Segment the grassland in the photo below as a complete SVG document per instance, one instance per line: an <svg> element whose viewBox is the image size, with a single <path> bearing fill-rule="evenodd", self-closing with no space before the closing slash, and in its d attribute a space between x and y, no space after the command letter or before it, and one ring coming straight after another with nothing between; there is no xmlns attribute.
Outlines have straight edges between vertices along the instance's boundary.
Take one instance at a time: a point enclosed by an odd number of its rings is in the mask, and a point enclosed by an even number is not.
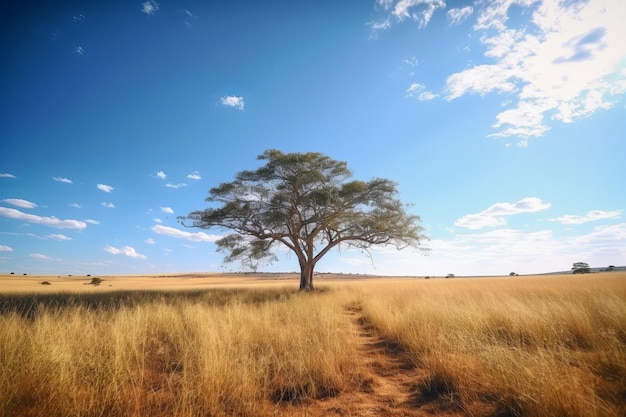
<svg viewBox="0 0 626 417"><path fill-rule="evenodd" d="M49 287L40 285L41 276L28 278L38 286L26 286L24 277L3 277L0 293L0 416L282 416L366 415L407 416L439 415L454 416L601 416L614 417L626 415L626 273L605 273L577 276L453 279L319 279L316 293L299 294L295 280L214 277L106 278L99 287L91 286L87 278L51 278ZM4 291L11 280L23 283Z"/></svg>

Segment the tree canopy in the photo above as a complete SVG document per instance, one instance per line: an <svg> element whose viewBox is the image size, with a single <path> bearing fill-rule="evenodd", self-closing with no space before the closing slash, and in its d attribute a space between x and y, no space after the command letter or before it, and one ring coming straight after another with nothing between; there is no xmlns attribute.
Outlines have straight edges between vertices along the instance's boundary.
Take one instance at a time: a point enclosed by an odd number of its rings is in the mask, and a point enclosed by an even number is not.
<svg viewBox="0 0 626 417"><path fill-rule="evenodd" d="M306 291L313 290L313 273L316 263L333 248L341 246L366 250L375 245L392 245L399 249L411 246L423 249L422 243L425 239L419 217L408 213L405 205L399 200L396 184L388 179L375 178L367 181L350 180L351 174L346 162L338 161L320 153L284 153L278 150L267 150L257 158L267 163L256 170L247 170L237 173L233 181L224 183L210 190L206 201L217 206L193 212L184 218L192 221L192 226L205 229L217 227L233 231L216 242L218 249L226 254L225 262L241 261L243 265L255 270L262 259L276 259L275 249L281 245L295 253L301 270L300 289Z"/></svg>
<svg viewBox="0 0 626 417"><path fill-rule="evenodd" d="M577 262L573 264L572 269L572 273L576 274L583 273L589 273L590 271L590 267L588 263L581 262Z"/></svg>

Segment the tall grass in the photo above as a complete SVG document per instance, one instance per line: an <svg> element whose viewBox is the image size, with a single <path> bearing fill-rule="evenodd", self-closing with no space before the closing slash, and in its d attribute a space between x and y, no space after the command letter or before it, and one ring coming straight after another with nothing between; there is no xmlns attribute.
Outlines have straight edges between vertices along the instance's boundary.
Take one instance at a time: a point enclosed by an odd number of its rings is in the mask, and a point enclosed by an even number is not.
<svg viewBox="0 0 626 417"><path fill-rule="evenodd" d="M428 377L416 380L415 399L447 396L456 408L471 413L476 402L492 404L492 414L500 416L626 416L626 284L623 276L610 278L594 276L582 278L530 278L433 281L387 288L384 293L377 291L375 296L364 290L364 307L369 320L388 338L396 341L404 348L414 364L428 371Z"/></svg>
<svg viewBox="0 0 626 417"><path fill-rule="evenodd" d="M358 355L363 354L345 311L356 306L381 336L397 344L415 367L411 407L417 408L429 402L438 402L459 415L502 417L545 417L549 416L614 417L626 415L626 277L623 273L573 277L433 280L362 280L360 285L338 286L308 295L282 288L266 289L259 288L184 292L111 292L95 294L0 295L0 416L268 416L283 413L282 404L308 403L357 389L365 370Z"/></svg>
<svg viewBox="0 0 626 417"><path fill-rule="evenodd" d="M334 395L350 384L349 375L354 374L357 358L349 335L342 331L341 305L326 294L297 294L283 290L250 290L233 292L219 291L203 295L152 296L138 295L142 302L129 298L125 301L105 299L97 309L92 302L82 303L76 299L71 307L58 308L48 299L48 305L39 305L36 314L21 314L19 309L0 316L0 414L4 416L148 416L153 415L186 416L269 416L276 404Z"/></svg>

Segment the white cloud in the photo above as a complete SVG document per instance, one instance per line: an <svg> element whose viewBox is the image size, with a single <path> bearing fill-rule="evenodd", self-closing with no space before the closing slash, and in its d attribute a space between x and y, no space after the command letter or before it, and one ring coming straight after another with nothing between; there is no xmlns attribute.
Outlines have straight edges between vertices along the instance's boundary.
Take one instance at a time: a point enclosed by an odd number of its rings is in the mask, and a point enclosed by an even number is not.
<svg viewBox="0 0 626 417"><path fill-rule="evenodd" d="M42 260L55 260L55 259L47 255L38 253L34 253L29 255L30 258Z"/></svg>
<svg viewBox="0 0 626 417"><path fill-rule="evenodd" d="M10 247L5 245L0 245L0 252L12 252L13 250L14 249Z"/></svg>
<svg viewBox="0 0 626 417"><path fill-rule="evenodd" d="M424 85L417 83L412 83L410 87L406 91L406 97L412 98L416 98L420 101L429 101L437 97L438 95L426 90Z"/></svg>
<svg viewBox="0 0 626 417"><path fill-rule="evenodd" d="M394 1L395 0L377 0L376 3L380 6L387 10L393 5Z"/></svg>
<svg viewBox="0 0 626 417"><path fill-rule="evenodd" d="M114 189L114 187L108 185L102 184L97 184L97 189L98 189L107 193L111 193Z"/></svg>
<svg viewBox="0 0 626 417"><path fill-rule="evenodd" d="M113 203L109 202L103 202L100 204L104 207L109 208L115 208L115 205Z"/></svg>
<svg viewBox="0 0 626 417"><path fill-rule="evenodd" d="M200 180L201 178L201 177L198 171L194 171L187 175L188 180L189 179L196 180Z"/></svg>
<svg viewBox="0 0 626 417"><path fill-rule="evenodd" d="M158 171L156 174L156 177L160 179L165 179L167 175L162 171Z"/></svg>
<svg viewBox="0 0 626 417"><path fill-rule="evenodd" d="M46 236L48 238L60 241L67 241L72 240L72 238L64 235L62 234L50 234Z"/></svg>
<svg viewBox="0 0 626 417"><path fill-rule="evenodd" d="M173 214L174 212L174 210L170 207L160 207L161 211L165 213Z"/></svg>
<svg viewBox="0 0 626 417"><path fill-rule="evenodd" d="M157 223L162 223L162 220L159 218L154 218L153 221Z"/></svg>
<svg viewBox="0 0 626 417"><path fill-rule="evenodd" d="M438 95L429 91L424 91L419 94L417 98L418 98L419 101L430 101L438 97Z"/></svg>
<svg viewBox="0 0 626 417"><path fill-rule="evenodd" d="M122 248L118 248L108 245L103 249L107 252L116 255L124 255L132 258L143 259L148 258L144 255L137 253L133 247L129 246L123 246Z"/></svg>
<svg viewBox="0 0 626 417"><path fill-rule="evenodd" d="M0 178L14 178L12 179L18 178L14 175L9 173L1 173L0 176Z"/></svg>
<svg viewBox="0 0 626 417"><path fill-rule="evenodd" d="M541 136L550 129L550 119L569 124L598 110L611 108L626 91L626 73L623 69L623 63L626 58L626 24L626 1L591 0L584 2L557 2L553 0L516 1L506 0L490 0L478 13L474 30L482 32L481 42L486 46L485 57L495 63L477 65L448 77L446 91L448 101L466 94L504 93L513 98L510 106L496 116L494 137L520 137L520 145L526 145L529 137ZM518 20L508 19L513 6L532 17L525 25L520 26Z"/></svg>
<svg viewBox="0 0 626 417"><path fill-rule="evenodd" d="M7 199L1 200L5 202L18 207L23 208L29 209L37 207L37 204L34 203L23 199L19 199L9 198Z"/></svg>
<svg viewBox="0 0 626 417"><path fill-rule="evenodd" d="M432 249L427 257L420 255L418 251L412 248L401 251L382 247L373 249L372 253L377 269L373 272L368 264L361 266L361 272L370 272L382 274L395 274L430 275L444 275L448 273L459 275L508 275L510 271L522 274L568 271L574 262L580 261L587 262L593 267L605 267L609 265L620 265L621 260L626 259L626 223L597 227L592 232L573 236L558 236L551 230L537 230L531 231L505 228L465 234L458 234L447 240L433 239L427 245ZM357 272L358 268L350 267L349 272ZM343 251L342 255L347 256L350 251ZM340 270L346 262L337 265ZM361 258L362 253L353 253Z"/></svg>
<svg viewBox="0 0 626 417"><path fill-rule="evenodd" d="M533 197L527 197L515 203L496 203L480 213L466 215L462 217L455 222L455 226L473 229L479 229L485 227L490 227L501 226L506 224L505 216L509 216L524 213L531 213L545 210L551 207L551 203L543 203L540 199Z"/></svg>
<svg viewBox="0 0 626 417"><path fill-rule="evenodd" d="M151 230L158 234L165 235L170 237L186 239L190 241L201 242L214 242L220 239L222 236L214 235L210 235L206 233L202 232L196 232L194 233L180 230L175 228L160 225L156 225L151 228Z"/></svg>
<svg viewBox="0 0 626 417"><path fill-rule="evenodd" d="M100 224L100 222L96 220L92 219L86 219L85 222L87 223L96 225Z"/></svg>
<svg viewBox="0 0 626 417"><path fill-rule="evenodd" d="M152 245L155 244L155 240L151 238L147 238L145 241L145 243Z"/></svg>
<svg viewBox="0 0 626 417"><path fill-rule="evenodd" d="M221 104L228 107L232 107L236 108L240 110L243 110L245 105L243 97L233 96L224 96L226 97L221 97Z"/></svg>
<svg viewBox="0 0 626 417"><path fill-rule="evenodd" d="M81 208L81 205L80 205L76 203L71 203L70 206L74 208Z"/></svg>
<svg viewBox="0 0 626 417"><path fill-rule="evenodd" d="M452 25L457 25L461 23L467 19L473 12L473 7L468 6L461 8L453 8L447 11L447 16L450 21Z"/></svg>
<svg viewBox="0 0 626 417"><path fill-rule="evenodd" d="M142 12L146 14L151 15L155 13L159 10L159 5L156 1L150 0L143 2L142 5Z"/></svg>
<svg viewBox="0 0 626 417"><path fill-rule="evenodd" d="M597 210L593 210L584 215L565 215L555 218L549 220L557 222L564 224L572 224L577 225L598 220L607 219L619 219L623 210L607 211Z"/></svg>
<svg viewBox="0 0 626 417"><path fill-rule="evenodd" d="M381 30L388 30L392 25L392 24L389 18L386 19L382 21L368 23L374 33L375 32Z"/></svg>
<svg viewBox="0 0 626 417"><path fill-rule="evenodd" d="M75 53L82 56L85 52L85 49L81 46L77 46L75 49Z"/></svg>
<svg viewBox="0 0 626 417"><path fill-rule="evenodd" d="M62 220L55 217L45 217L24 213L15 209L0 207L0 216L3 216L26 221L32 223L63 229L83 229L88 226L85 222L77 220Z"/></svg>
<svg viewBox="0 0 626 417"><path fill-rule="evenodd" d="M73 183L71 179L66 178L62 177L54 177L52 178L54 181L71 184Z"/></svg>
<svg viewBox="0 0 626 417"><path fill-rule="evenodd" d="M175 183L169 183L165 184L165 187L176 189L188 186L188 184L184 183L179 183L173 184Z"/></svg>
<svg viewBox="0 0 626 417"><path fill-rule="evenodd" d="M398 0L393 9L392 14L396 17L398 21L402 21L407 18L419 23L419 27L422 28L426 27L430 21L435 11L439 8L445 8L446 5L444 0Z"/></svg>

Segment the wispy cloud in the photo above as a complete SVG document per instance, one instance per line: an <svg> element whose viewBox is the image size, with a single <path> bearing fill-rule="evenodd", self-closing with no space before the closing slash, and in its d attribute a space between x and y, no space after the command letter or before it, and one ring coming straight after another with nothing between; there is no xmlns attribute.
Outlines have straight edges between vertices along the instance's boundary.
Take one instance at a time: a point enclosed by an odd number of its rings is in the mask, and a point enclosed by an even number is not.
<svg viewBox="0 0 626 417"><path fill-rule="evenodd" d="M149 0L142 3L142 12L146 14L151 15L155 13L159 10L159 3L156 3L158 2L151 0Z"/></svg>
<svg viewBox="0 0 626 417"><path fill-rule="evenodd" d="M240 110L244 110L245 103L243 97L237 96L225 96L220 99L222 105L229 107L233 107L236 108Z"/></svg>
<svg viewBox="0 0 626 417"><path fill-rule="evenodd" d="M97 184L97 189L98 189L107 193L111 193L114 189L114 187L108 185L102 184Z"/></svg>
<svg viewBox="0 0 626 417"><path fill-rule="evenodd" d="M200 180L202 178L199 173L198 171L194 171L187 175L188 180L189 179L196 180Z"/></svg>
<svg viewBox="0 0 626 417"><path fill-rule="evenodd" d="M116 207L113 203L109 202L103 202L100 204L104 207L109 208L114 208Z"/></svg>
<svg viewBox="0 0 626 417"><path fill-rule="evenodd" d="M598 210L593 210L584 215L565 215L555 218L549 219L552 221L558 222L562 224L577 225L594 221L606 219L620 219L623 210L606 211Z"/></svg>
<svg viewBox="0 0 626 417"><path fill-rule="evenodd" d="M71 203L70 206L74 208L81 208L82 206L76 203Z"/></svg>
<svg viewBox="0 0 626 417"><path fill-rule="evenodd" d="M479 13L473 29L482 33L481 42L486 46L485 57L495 63L481 63L458 73L451 74L447 79L446 96L449 101L467 94L483 94L494 93L505 94L512 99L505 110L496 115L493 137L519 137L519 145L526 146L528 138L541 136L550 129L550 120L569 123L590 115L598 110L612 108L626 90L626 72L622 66L626 55L626 45L623 41L626 37L626 2L607 2L599 0L590 0L586 2L556 2L552 0L513 2L506 0L489 0ZM513 6L533 14L527 25L520 26L510 16Z"/></svg>
<svg viewBox="0 0 626 417"><path fill-rule="evenodd" d="M14 175L9 173L0 173L0 178L14 178L12 179L18 178Z"/></svg>
<svg viewBox="0 0 626 417"><path fill-rule="evenodd" d="M16 206L22 208L31 209L37 207L37 204L34 203L23 199L22 199L9 198L1 200L3 201L14 206Z"/></svg>
<svg viewBox="0 0 626 417"><path fill-rule="evenodd" d="M60 241L67 241L72 240L72 238L62 234L50 234L46 236L48 238Z"/></svg>
<svg viewBox="0 0 626 417"><path fill-rule="evenodd" d="M100 222L96 220L92 219L86 219L85 222L91 224L96 225L100 224Z"/></svg>
<svg viewBox="0 0 626 417"><path fill-rule="evenodd" d="M380 30L387 30L395 23L401 22L407 20L418 23L419 28L425 28L429 23L436 10L440 8L445 8L446 4L444 0L380 0L376 3L385 11L386 18L374 22L368 23L372 30L373 34Z"/></svg>
<svg viewBox="0 0 626 417"><path fill-rule="evenodd" d="M162 223L162 220L159 218L155 218L152 220L156 223Z"/></svg>
<svg viewBox="0 0 626 417"><path fill-rule="evenodd" d="M467 6L462 8L453 8L448 10L447 16L450 21L452 25L458 25L464 21L472 14L474 10L472 6Z"/></svg>
<svg viewBox="0 0 626 417"><path fill-rule="evenodd" d="M142 259L146 259L146 256L138 253L133 247L129 246L123 246L122 248L118 248L108 245L103 249L107 252L116 255L124 255L133 258Z"/></svg>
<svg viewBox="0 0 626 417"><path fill-rule="evenodd" d="M38 253L34 253L29 255L30 258L41 260L56 260L56 259L47 255Z"/></svg>
<svg viewBox="0 0 626 417"><path fill-rule="evenodd" d="M14 249L10 247L5 245L0 245L0 252L12 252L13 250Z"/></svg>
<svg viewBox="0 0 626 417"><path fill-rule="evenodd" d="M171 237L185 239L190 241L201 242L214 242L220 239L222 236L214 235L210 235L206 233L202 232L189 232L166 226L159 225L155 225L150 229L155 233Z"/></svg>
<svg viewBox="0 0 626 417"><path fill-rule="evenodd" d="M71 179L66 178L62 177L53 177L52 179L55 181L64 183L71 184L73 183Z"/></svg>
<svg viewBox="0 0 626 417"><path fill-rule="evenodd" d="M85 49L81 46L77 46L75 49L75 53L82 56L83 55L85 54Z"/></svg>
<svg viewBox="0 0 626 417"><path fill-rule="evenodd" d="M404 96L411 98L416 98L420 101L429 101L435 99L438 95L432 92L426 90L425 86L419 83L413 83L406 91Z"/></svg>
<svg viewBox="0 0 626 417"><path fill-rule="evenodd" d="M172 183L169 183L165 184L166 187L176 189L188 186L188 184L184 183L175 183L177 184Z"/></svg>
<svg viewBox="0 0 626 417"><path fill-rule="evenodd" d="M471 229L479 229L485 227L501 226L506 224L507 222L505 217L523 213L531 213L545 210L551 207L551 203L543 203L539 198L529 197L520 200L515 203L496 203L480 213L466 215L462 217L455 222L455 226L463 227Z"/></svg>
<svg viewBox="0 0 626 417"><path fill-rule="evenodd" d="M173 214L174 212L174 210L170 207L160 207L161 211L165 213Z"/></svg>
<svg viewBox="0 0 626 417"><path fill-rule="evenodd" d="M156 173L156 177L160 179L164 179L168 176L162 171L159 171Z"/></svg>
<svg viewBox="0 0 626 417"><path fill-rule="evenodd" d="M150 244L148 245L152 245L155 244L155 240L151 238L147 238L145 241L145 243Z"/></svg>
<svg viewBox="0 0 626 417"><path fill-rule="evenodd" d="M83 229L87 226L86 222L77 220L64 220L53 217L46 217L25 213L15 209L10 208L0 207L0 216L2 216L25 221L36 224L39 224L52 227L64 229Z"/></svg>

